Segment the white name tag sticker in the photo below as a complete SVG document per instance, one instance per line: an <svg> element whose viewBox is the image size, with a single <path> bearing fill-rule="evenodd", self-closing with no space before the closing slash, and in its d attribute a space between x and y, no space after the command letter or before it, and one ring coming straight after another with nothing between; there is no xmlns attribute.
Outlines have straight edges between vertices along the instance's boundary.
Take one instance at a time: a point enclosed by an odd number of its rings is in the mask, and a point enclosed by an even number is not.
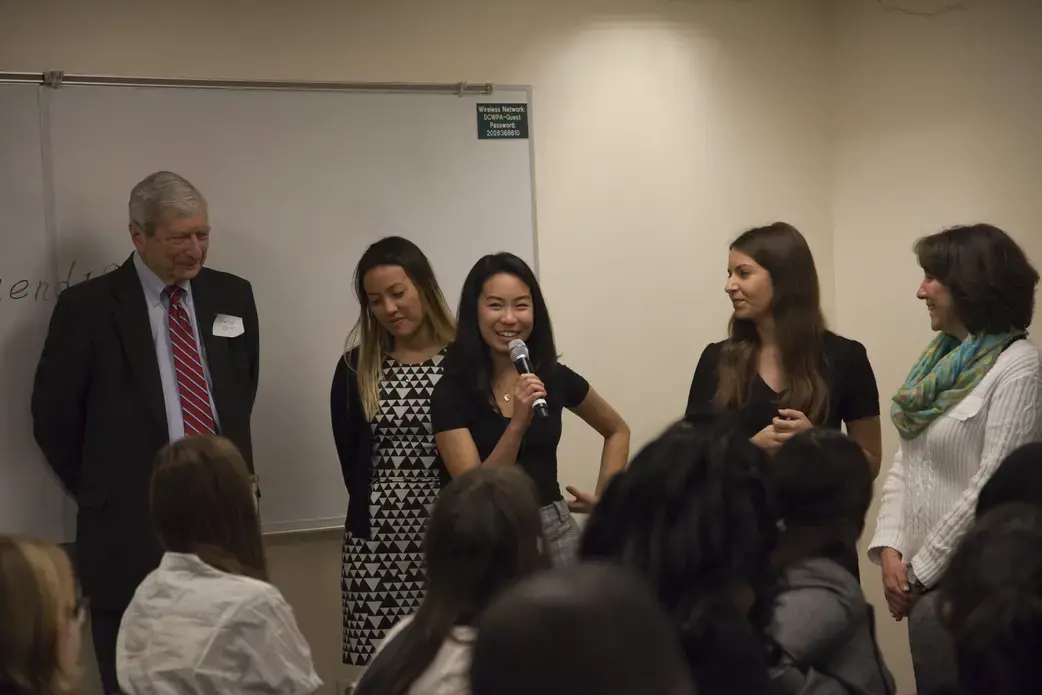
<svg viewBox="0 0 1042 695"><path fill-rule="evenodd" d="M213 325L213 335L217 337L232 338L242 335L245 331L243 320L239 317L221 314L218 314L215 318Z"/></svg>

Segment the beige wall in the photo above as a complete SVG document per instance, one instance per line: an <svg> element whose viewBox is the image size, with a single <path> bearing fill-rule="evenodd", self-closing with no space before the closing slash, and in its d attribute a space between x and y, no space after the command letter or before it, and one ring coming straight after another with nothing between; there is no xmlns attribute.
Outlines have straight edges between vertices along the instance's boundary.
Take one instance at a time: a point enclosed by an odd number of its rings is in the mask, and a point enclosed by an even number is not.
<svg viewBox="0 0 1042 695"><path fill-rule="evenodd" d="M669 2L665 0L383 0L124 1L0 0L0 69L155 76L489 82L533 84L539 266L566 361L585 375L630 420L638 446L680 413L695 362L704 343L723 337L728 307L721 294L727 241L745 227L776 219L789 220L806 232L817 259L827 313L840 330L867 343L886 397L929 335L913 293L918 279L908 246L915 236L951 222L984 217L1015 230L1042 264L1041 201L1040 84L1030 81L1027 65L1042 65L1027 37L1039 28L1037 2L1026 0L1021 9L978 10L1012 2L973 3L972 11L926 20L884 13L870 0L784 0ZM273 576L293 605L329 687L346 672L339 666L339 538L321 533L269 540ZM593 484L598 450L595 435L572 423L562 445L562 478L566 483ZM902 635L883 614L884 647L906 691L911 683ZM866 588L878 597L873 575Z"/></svg>

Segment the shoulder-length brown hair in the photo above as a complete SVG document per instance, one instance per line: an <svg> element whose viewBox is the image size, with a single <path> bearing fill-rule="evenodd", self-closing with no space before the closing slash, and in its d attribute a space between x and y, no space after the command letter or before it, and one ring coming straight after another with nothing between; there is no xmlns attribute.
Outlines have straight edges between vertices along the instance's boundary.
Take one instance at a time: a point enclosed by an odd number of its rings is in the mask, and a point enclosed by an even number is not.
<svg viewBox="0 0 1042 695"><path fill-rule="evenodd" d="M246 464L236 447L227 439L215 436L195 436L169 444L158 455L152 478L151 495L152 519L163 547L168 551L197 555L205 562L222 571L267 580L267 569L260 531L255 495Z"/></svg>
<svg viewBox="0 0 1042 695"><path fill-rule="evenodd" d="M770 273L774 295L770 307L786 382L780 398L780 407L801 410L814 424L822 424L828 412L828 388L822 372L824 335L826 331L826 322L820 307L820 288L814 260L805 238L795 227L782 221L748 230L731 243L730 249L746 254ZM715 405L722 410L740 410L758 373L757 362L760 346L759 335L753 321L732 317L729 326L730 337L721 351Z"/></svg>
<svg viewBox="0 0 1042 695"><path fill-rule="evenodd" d="M70 692L79 674L66 672L58 658L64 620L73 620L76 610L75 581L70 561L66 553L53 544L26 538L0 536L0 629L4 637L0 641L0 674L27 691L44 695L57 695Z"/></svg>
<svg viewBox="0 0 1042 695"><path fill-rule="evenodd" d="M1027 330L1032 321L1039 275L1022 249L1006 232L990 224L979 224L953 227L917 240L914 248L920 265L926 274L935 278L949 290L958 317L971 334L998 334L1019 330Z"/></svg>

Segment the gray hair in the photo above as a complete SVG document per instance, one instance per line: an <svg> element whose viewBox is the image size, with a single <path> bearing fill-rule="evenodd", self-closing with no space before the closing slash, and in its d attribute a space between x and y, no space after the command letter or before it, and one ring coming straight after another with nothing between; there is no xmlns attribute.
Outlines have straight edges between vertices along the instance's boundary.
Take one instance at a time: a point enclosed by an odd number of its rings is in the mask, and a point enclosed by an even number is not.
<svg viewBox="0 0 1042 695"><path fill-rule="evenodd" d="M146 236L154 235L157 224L163 216L171 216L177 218L189 216L207 208L206 200L195 186L179 175L168 171L160 171L150 175L134 186L130 194L129 207L129 217L131 222L140 226Z"/></svg>

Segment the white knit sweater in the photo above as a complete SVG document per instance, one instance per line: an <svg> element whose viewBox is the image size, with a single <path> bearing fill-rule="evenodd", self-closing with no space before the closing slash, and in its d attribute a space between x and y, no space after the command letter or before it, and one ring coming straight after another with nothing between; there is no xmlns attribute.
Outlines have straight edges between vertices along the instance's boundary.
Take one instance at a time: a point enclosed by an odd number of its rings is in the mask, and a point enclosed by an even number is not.
<svg viewBox="0 0 1042 695"><path fill-rule="evenodd" d="M879 564L882 548L895 548L912 567L915 576L927 587L935 586L943 574L953 551L972 523L979 491L1005 457L1022 444L1042 439L1042 359L1037 348L1026 340L1020 340L1009 346L973 391L912 440L903 439L883 488L876 529L868 554L872 561Z"/></svg>

